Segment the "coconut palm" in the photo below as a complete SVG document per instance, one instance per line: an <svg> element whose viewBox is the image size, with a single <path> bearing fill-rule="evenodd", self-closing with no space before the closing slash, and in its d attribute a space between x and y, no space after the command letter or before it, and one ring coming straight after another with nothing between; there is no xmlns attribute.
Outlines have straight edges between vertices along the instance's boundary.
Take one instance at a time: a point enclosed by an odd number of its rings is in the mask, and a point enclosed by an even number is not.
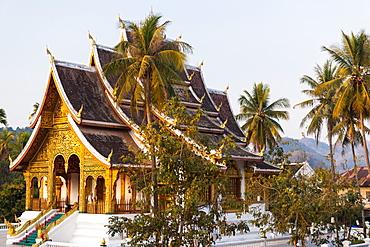
<svg viewBox="0 0 370 247"><path fill-rule="evenodd" d="M317 89L320 85L331 80L332 85L341 83L341 79L337 75L338 68L329 61L326 61L323 67L317 65L314 69L316 75L316 79L306 75L301 78L300 83L308 85L310 89L302 90L303 93L310 97L309 99L297 104L293 107L297 107L305 108L309 107L311 108L307 114L303 118L299 126L303 128L308 121L307 131L306 132L308 136L312 134L315 136L316 144L317 145L324 126L326 124L327 138L329 143L331 168L334 174L335 171L335 164L334 157L332 129L336 124L337 120L333 116L333 110L335 105L334 98L336 91L336 87L330 87L323 91L318 92Z"/></svg>
<svg viewBox="0 0 370 247"><path fill-rule="evenodd" d="M346 147L350 144L351 149L354 166L357 170L357 160L355 151L355 147L360 144L362 139L360 130L360 122L353 111L346 111L341 114L341 118L340 120L332 130L332 134L338 136L335 145L338 146L342 146L342 154L344 154ZM369 128L365 127L367 133L369 133Z"/></svg>
<svg viewBox="0 0 370 247"><path fill-rule="evenodd" d="M12 131L8 131L5 127L0 134L0 161L6 161L4 160L8 159L9 147L10 143L14 140L14 134Z"/></svg>
<svg viewBox="0 0 370 247"><path fill-rule="evenodd" d="M2 108L0 108L0 124L4 124L2 125L7 126L7 122L5 110Z"/></svg>
<svg viewBox="0 0 370 247"><path fill-rule="evenodd" d="M20 133L16 135L13 142L9 143L9 148L10 146L11 150L10 154L12 159L15 159L21 152L25 146L30 137L31 134L28 132L23 131L25 132L20 132Z"/></svg>
<svg viewBox="0 0 370 247"><path fill-rule="evenodd" d="M183 82L178 73L183 71L185 66L186 57L185 53L192 50L190 45L184 42L177 40L169 40L165 38L165 31L169 21L159 24L161 16L152 14L139 24L129 23L127 28L131 38L128 40L123 40L114 48L117 52L117 58L105 66L104 71L108 78L118 77L114 92L119 103L125 95L130 95L131 105L131 109L138 109L137 104L141 101L144 105L145 116L148 123L152 120L151 109L153 106L160 109L165 101L174 95L173 84L179 83ZM121 25L125 25L122 21Z"/></svg>
<svg viewBox="0 0 370 247"><path fill-rule="evenodd" d="M364 150L366 165L370 171L370 165L366 140L364 121L369 110L370 100L370 93L369 89L370 83L370 47L369 36L362 30L355 36L352 31L349 36L342 32L342 47L333 46L329 48L324 46L323 50L327 51L333 60L338 64L339 68L338 73L343 80L335 95L336 103L333 112L333 117L338 117L347 109L354 111L359 118L360 122L360 127L362 138L362 143ZM328 87L332 86L330 81L322 86L320 90L324 90Z"/></svg>
<svg viewBox="0 0 370 247"><path fill-rule="evenodd" d="M165 31L169 21L159 24L161 16L150 14L144 21L139 24L130 23L127 27L121 20L121 26L125 27L130 32L130 38L127 40L122 40L115 48L118 57L106 65L104 69L105 75L109 78L118 77L115 87L114 92L117 102L120 102L125 96L129 95L130 99L132 113L135 108L138 113L138 102L143 103L145 116L144 117L149 125L152 121L152 108L161 109L164 102L168 99L174 96L173 84L179 84L184 82L178 74L185 69L186 56L185 53L192 51L191 45L178 40L169 40L165 38ZM157 180L154 170L156 167L155 157L152 157L153 203L153 211L155 214L158 210Z"/></svg>
<svg viewBox="0 0 370 247"><path fill-rule="evenodd" d="M271 103L270 102L270 87L267 85L262 83L254 84L253 89L251 93L245 90L244 91L244 95L240 95L239 101L241 114L236 115L237 120L245 121L241 127L245 132L246 142L252 145L254 149L254 151L259 152L267 147L272 148L281 140L280 132L283 133L283 129L278 122L280 119L287 120L289 119L289 114L287 111L275 110L279 108L286 108L290 107L289 100L286 98L281 98Z"/></svg>

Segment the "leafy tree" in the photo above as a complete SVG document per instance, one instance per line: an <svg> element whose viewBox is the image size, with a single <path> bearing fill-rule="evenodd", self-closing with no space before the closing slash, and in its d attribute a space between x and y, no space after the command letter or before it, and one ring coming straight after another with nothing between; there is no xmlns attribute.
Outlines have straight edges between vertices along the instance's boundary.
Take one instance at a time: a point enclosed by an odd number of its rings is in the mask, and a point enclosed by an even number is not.
<svg viewBox="0 0 370 247"><path fill-rule="evenodd" d="M333 135L332 131L338 120L333 115L333 110L335 105L334 98L337 87L331 87L323 91L318 91L317 88L325 82L331 81L333 85L341 83L341 78L338 78L337 72L338 68L333 65L331 61L327 61L321 68L318 64L314 69L316 76L316 80L310 76L304 75L301 79L301 84L306 84L311 88L301 91L311 98L295 105L294 107L298 106L303 108L310 107L311 109L301 121L300 127L303 127L310 120L307 130L307 135L314 134L317 145L322 131L324 124L326 127L330 152L329 154L332 172L335 173L335 166L333 144Z"/></svg>
<svg viewBox="0 0 370 247"><path fill-rule="evenodd" d="M177 40L173 41L166 39L165 32L169 21L159 24L161 16L150 14L146 19L139 24L129 22L128 27L121 21L121 26L127 28L130 34L131 38L127 40L122 40L115 48L118 57L104 67L104 72L108 78L118 77L114 91L118 103L126 96L129 95L132 111L135 109L138 113L138 102L144 103L144 112L147 123L152 123L152 106L160 110L164 102L168 99L174 96L173 84L181 84L183 81L178 73L184 70L186 58L185 52L191 52L191 46L184 42ZM153 210L155 214L158 210L158 197L154 193ZM152 157L152 169L156 169L156 164L155 157ZM155 175L153 172L154 192L157 186Z"/></svg>
<svg viewBox="0 0 370 247"><path fill-rule="evenodd" d="M317 245L329 240L320 238L324 231L337 233L344 223L346 225L354 222L361 217L361 210L362 200L356 191L356 187L351 183L344 181L341 177L333 176L329 170L316 168L313 176L308 176L292 174L290 170L286 170L280 174L268 179L262 177L252 180L246 194L247 198L253 199L258 194L261 187L266 189L268 197L265 198L269 206L269 212L265 212L256 208L250 211L256 219L251 222L265 231L270 230L282 234L291 233L290 243L297 247L299 242L305 247L305 237L311 235ZM333 241L339 241L339 237Z"/></svg>
<svg viewBox="0 0 370 247"><path fill-rule="evenodd" d="M0 222L3 222L4 217L10 222L14 222L14 216L15 214L18 218L25 209L25 184L23 178L18 178L9 183L2 184L0 187Z"/></svg>
<svg viewBox="0 0 370 247"><path fill-rule="evenodd" d="M235 146L228 137L217 143L210 143L208 139L199 137L195 124L202 114L200 110L194 118L186 114L186 109L178 100L169 102L165 108L165 114L172 117L173 122L169 125L168 121L159 121L141 127L141 134L145 137L143 141L147 149L146 153L138 151L136 164L142 164L153 156L157 157L159 162L155 170L160 185L157 192L163 198L160 211L156 214L141 214L132 219L117 217L110 218L109 233L113 235L126 231L127 236L132 237L131 246L191 246L196 242L201 243L205 246L209 246L213 240L213 235L219 227L227 228L227 225L223 224L221 210L219 206L219 199L224 190L225 176L221 171L223 165L217 164L215 159L223 159L227 162L227 151ZM143 169L138 168L125 170L130 176L132 183L136 189L149 197L152 192L152 181L147 177L148 173ZM212 157L212 150L219 150L210 161L207 157ZM238 225L239 229L247 229L246 225ZM222 152L224 157L219 156L218 152ZM214 191L211 193L205 193L210 190ZM196 143L188 140L197 140Z"/></svg>
<svg viewBox="0 0 370 247"><path fill-rule="evenodd" d="M342 32L342 47L333 46L329 48L324 46L323 50L328 52L334 62L335 61L339 67L338 73L343 82L339 87L335 95L336 103L333 112L333 116L336 117L340 116L342 112L346 112L347 110L355 112L359 116L361 134L362 136L362 143L364 150L365 159L368 169L370 169L370 165L365 132L365 119L368 115L370 102L370 92L369 90L370 76L369 72L370 68L370 49L369 36L362 30L356 35L351 32L350 36ZM332 87L333 81L325 82L320 88L320 91L326 90L328 87Z"/></svg>
<svg viewBox="0 0 370 247"><path fill-rule="evenodd" d="M290 163L290 161L288 160L291 155L290 153L285 153L283 147L278 144L273 148L268 150L265 156L266 161L267 161L273 164L277 165L286 163ZM283 142L282 144L284 144Z"/></svg>
<svg viewBox="0 0 370 247"><path fill-rule="evenodd" d="M5 110L2 108L0 108L0 124L4 124L2 125L7 126L7 122Z"/></svg>
<svg viewBox="0 0 370 247"><path fill-rule="evenodd" d="M260 152L267 147L272 148L281 140L280 133L284 131L278 122L280 119L287 120L289 119L289 114L287 111L275 110L279 108L286 108L290 107L289 100L286 98L281 98L271 103L270 102L270 88L268 85L261 83L257 84L255 83L253 87L252 94L245 90L244 91L244 95L240 95L239 102L241 109L241 113L236 116L237 120L245 121L241 128L245 131L246 142L251 144L256 152Z"/></svg>

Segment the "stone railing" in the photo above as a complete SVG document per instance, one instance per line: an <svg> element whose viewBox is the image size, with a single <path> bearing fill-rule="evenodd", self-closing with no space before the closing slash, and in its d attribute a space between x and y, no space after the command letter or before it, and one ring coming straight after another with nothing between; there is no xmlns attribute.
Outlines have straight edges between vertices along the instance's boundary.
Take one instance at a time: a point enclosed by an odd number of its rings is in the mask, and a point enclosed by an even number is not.
<svg viewBox="0 0 370 247"><path fill-rule="evenodd" d="M61 217L57 220L53 222L46 227L46 229L42 230L42 233L37 235L41 236L42 234L47 235L50 230L55 226L59 225L65 219L74 213L78 210L78 203L76 202L71 209L71 210L66 213ZM46 237L39 242L33 245L33 247L39 247L48 241L47 237Z"/></svg>

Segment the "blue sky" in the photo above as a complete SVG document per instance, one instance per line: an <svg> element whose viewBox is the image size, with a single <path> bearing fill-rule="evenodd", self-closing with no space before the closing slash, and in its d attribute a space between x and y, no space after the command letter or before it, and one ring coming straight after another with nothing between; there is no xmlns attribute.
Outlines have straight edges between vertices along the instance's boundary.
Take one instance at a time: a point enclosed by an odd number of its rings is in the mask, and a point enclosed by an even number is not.
<svg viewBox="0 0 370 247"><path fill-rule="evenodd" d="M370 17L370 1L352 0L319 0L203 1L190 0L186 1L115 1L111 0L103 1L86 0L43 1L39 0L27 1L8 1L2 0L0 10L0 21L2 25L0 35L0 108L4 108L8 117L9 125L13 127L23 127L28 125L28 117L34 103L41 101L45 89L49 66L49 60L45 50L46 44L57 60L63 60L83 64L87 63L90 50L90 41L87 36L88 29L99 44L114 46L118 41L117 17L119 13L123 19L138 21L144 18L151 11L162 14L164 20L171 20L172 24L168 27L167 36L175 38L182 33L183 40L194 46L194 53L189 56L189 64L197 65L204 60L203 75L208 87L222 90L230 84L229 96L235 114L239 113L238 99L243 90L251 90L254 82L264 82L271 86L271 100L283 97L288 98L293 105L306 99L300 91L306 87L299 84L299 79L305 74L313 76L313 67L317 64L323 64L328 57L326 53L321 51L321 46L340 45L341 31L348 33L352 31L356 33L362 29L369 31ZM299 128L300 121L307 110L290 109L291 120L280 122L286 132L282 135L300 139L303 130Z"/></svg>

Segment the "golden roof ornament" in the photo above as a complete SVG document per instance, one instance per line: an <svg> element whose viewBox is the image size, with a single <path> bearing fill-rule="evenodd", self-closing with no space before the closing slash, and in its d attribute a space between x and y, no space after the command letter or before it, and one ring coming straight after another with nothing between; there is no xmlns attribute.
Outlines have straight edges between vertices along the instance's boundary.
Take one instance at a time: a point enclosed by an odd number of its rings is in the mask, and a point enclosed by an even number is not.
<svg viewBox="0 0 370 247"><path fill-rule="evenodd" d="M222 106L223 102L221 102L217 108L218 113L219 112Z"/></svg>
<svg viewBox="0 0 370 247"><path fill-rule="evenodd" d="M220 127L223 129L225 128L228 121L228 118L226 118L226 120L224 122Z"/></svg>
<svg viewBox="0 0 370 247"><path fill-rule="evenodd" d="M259 156L263 156L264 154L265 148L264 146L258 155Z"/></svg>
<svg viewBox="0 0 370 247"><path fill-rule="evenodd" d="M227 93L229 89L229 85L227 85L227 86L223 92L223 93L227 94Z"/></svg>
<svg viewBox="0 0 370 247"><path fill-rule="evenodd" d="M188 81L190 82L192 79L195 73L194 71L189 77L188 75Z"/></svg>
<svg viewBox="0 0 370 247"><path fill-rule="evenodd" d="M204 64L204 59L198 66L199 67L197 67L200 71L201 69Z"/></svg>
<svg viewBox="0 0 370 247"><path fill-rule="evenodd" d="M96 44L96 43L89 30L88 33L88 37L91 41L91 44L92 46Z"/></svg>
<svg viewBox="0 0 370 247"><path fill-rule="evenodd" d="M120 32L120 42L125 41L125 36L126 38L125 32L126 32L125 28L126 28L124 21L121 19L119 14L118 13L118 17Z"/></svg>
<svg viewBox="0 0 370 247"><path fill-rule="evenodd" d="M107 161L109 164L111 162L111 158L113 154L113 149L110 150L112 151L108 154Z"/></svg>
<svg viewBox="0 0 370 247"><path fill-rule="evenodd" d="M49 56L49 60L50 62L54 62L54 57L48 48L48 46L46 46L46 52Z"/></svg>
<svg viewBox="0 0 370 247"><path fill-rule="evenodd" d="M9 158L10 165L14 164L13 163L13 161L10 155L9 154L8 160Z"/></svg>
<svg viewBox="0 0 370 247"><path fill-rule="evenodd" d="M182 37L182 34L180 34L176 39L176 41L180 41Z"/></svg>
<svg viewBox="0 0 370 247"><path fill-rule="evenodd" d="M77 114L77 117L80 118L81 118L81 116L83 109L84 105L82 104Z"/></svg>
<svg viewBox="0 0 370 247"><path fill-rule="evenodd" d="M199 103L201 103L202 104L206 94L205 92L204 95L199 99Z"/></svg>

